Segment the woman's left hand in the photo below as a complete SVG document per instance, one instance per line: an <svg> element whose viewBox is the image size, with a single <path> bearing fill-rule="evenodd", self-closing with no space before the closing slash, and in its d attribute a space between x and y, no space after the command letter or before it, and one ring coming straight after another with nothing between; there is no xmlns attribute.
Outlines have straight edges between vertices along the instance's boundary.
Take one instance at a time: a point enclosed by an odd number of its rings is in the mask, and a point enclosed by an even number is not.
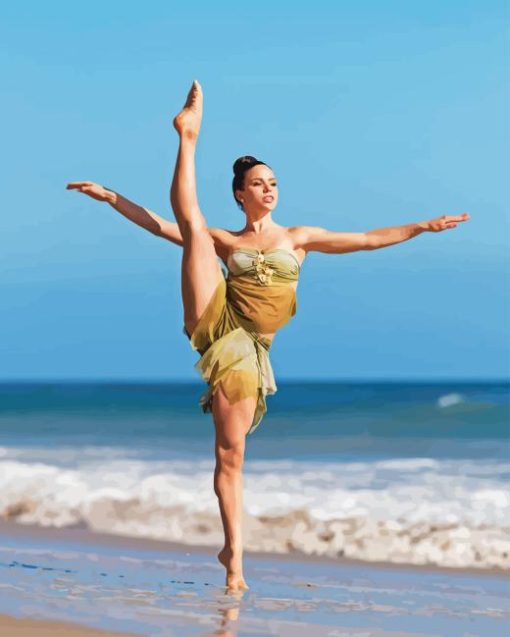
<svg viewBox="0 0 510 637"><path fill-rule="evenodd" d="M448 229L454 228L460 223L469 220L470 218L469 214L465 212L460 215L443 215L419 225L423 225L427 231L435 232L439 232Z"/></svg>

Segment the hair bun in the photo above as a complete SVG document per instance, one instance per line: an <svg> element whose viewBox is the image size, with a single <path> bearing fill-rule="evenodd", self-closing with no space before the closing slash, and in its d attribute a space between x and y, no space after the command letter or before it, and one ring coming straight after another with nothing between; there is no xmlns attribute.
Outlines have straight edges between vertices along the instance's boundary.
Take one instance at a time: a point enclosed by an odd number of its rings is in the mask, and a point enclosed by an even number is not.
<svg viewBox="0 0 510 637"><path fill-rule="evenodd" d="M234 176L232 183L232 188L235 200L240 208L243 209L242 203L237 199L236 192L238 190L244 190L244 181L246 172L255 166L260 165L268 165L252 156L247 155L239 158L234 162L233 167Z"/></svg>
<svg viewBox="0 0 510 637"><path fill-rule="evenodd" d="M233 167L233 171L235 175L241 174L245 172L249 169L254 166L263 163L252 156L244 156L239 158L234 162Z"/></svg>

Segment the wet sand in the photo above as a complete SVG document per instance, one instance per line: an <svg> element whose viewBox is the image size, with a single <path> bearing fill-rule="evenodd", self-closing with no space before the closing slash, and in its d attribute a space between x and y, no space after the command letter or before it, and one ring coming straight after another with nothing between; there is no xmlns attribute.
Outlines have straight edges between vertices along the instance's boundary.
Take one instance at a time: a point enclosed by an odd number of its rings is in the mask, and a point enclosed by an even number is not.
<svg viewBox="0 0 510 637"><path fill-rule="evenodd" d="M107 632L67 622L41 620L27 619L21 619L2 614L0 617L0 633L6 637L54 637L58 636L65 637L106 637L110 636L123 637L136 637L134 633L119 633Z"/></svg>
<svg viewBox="0 0 510 637"><path fill-rule="evenodd" d="M452 637L506 635L510 626L510 579L507 573L495 570L435 568L317 558L312 556L245 553L245 576L251 588L243 595L228 595L224 587L224 572L211 548L91 533L85 529L63 529L28 527L5 522L0 525L0 613L18 618L14 623L3 616L0 632L7 635L40 636L47 628L54 635L132 634L182 637L190 635L236 637L258 635L353 637L417 637L445 635ZM46 621L72 622L56 632ZM80 632L80 625L103 633Z"/></svg>

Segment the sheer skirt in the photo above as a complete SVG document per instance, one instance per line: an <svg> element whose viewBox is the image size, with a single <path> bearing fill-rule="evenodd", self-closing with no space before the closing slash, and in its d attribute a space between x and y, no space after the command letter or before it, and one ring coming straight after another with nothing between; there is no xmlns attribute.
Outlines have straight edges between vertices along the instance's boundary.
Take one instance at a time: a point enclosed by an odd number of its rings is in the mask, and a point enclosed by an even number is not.
<svg viewBox="0 0 510 637"><path fill-rule="evenodd" d="M271 345L271 340L262 336L255 331L253 323L238 314L227 300L227 281L223 278L218 285L191 336L183 330L190 340L191 347L202 355L195 367L203 379L208 383L208 387L201 396L199 401L204 413L212 412L212 398L220 384L230 404L250 396L256 397L256 406L253 421L247 434L252 433L260 423L267 410L266 396L275 393L277 389L268 353Z"/></svg>

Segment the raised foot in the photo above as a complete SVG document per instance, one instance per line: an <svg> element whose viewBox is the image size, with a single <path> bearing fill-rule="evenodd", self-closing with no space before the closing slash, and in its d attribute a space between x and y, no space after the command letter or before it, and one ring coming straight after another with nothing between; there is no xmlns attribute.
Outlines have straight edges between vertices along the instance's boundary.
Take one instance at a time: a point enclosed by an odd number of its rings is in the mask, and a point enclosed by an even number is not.
<svg viewBox="0 0 510 637"><path fill-rule="evenodd" d="M241 552L235 552L225 546L217 555L219 561L226 568L226 582L227 592L235 592L249 589L249 588L242 574L242 561Z"/></svg>
<svg viewBox="0 0 510 637"><path fill-rule="evenodd" d="M200 84L195 80L192 85L187 97L186 102L181 112L174 118L173 123L175 128L181 137L197 140L199 134L202 116L203 102L203 96Z"/></svg>

